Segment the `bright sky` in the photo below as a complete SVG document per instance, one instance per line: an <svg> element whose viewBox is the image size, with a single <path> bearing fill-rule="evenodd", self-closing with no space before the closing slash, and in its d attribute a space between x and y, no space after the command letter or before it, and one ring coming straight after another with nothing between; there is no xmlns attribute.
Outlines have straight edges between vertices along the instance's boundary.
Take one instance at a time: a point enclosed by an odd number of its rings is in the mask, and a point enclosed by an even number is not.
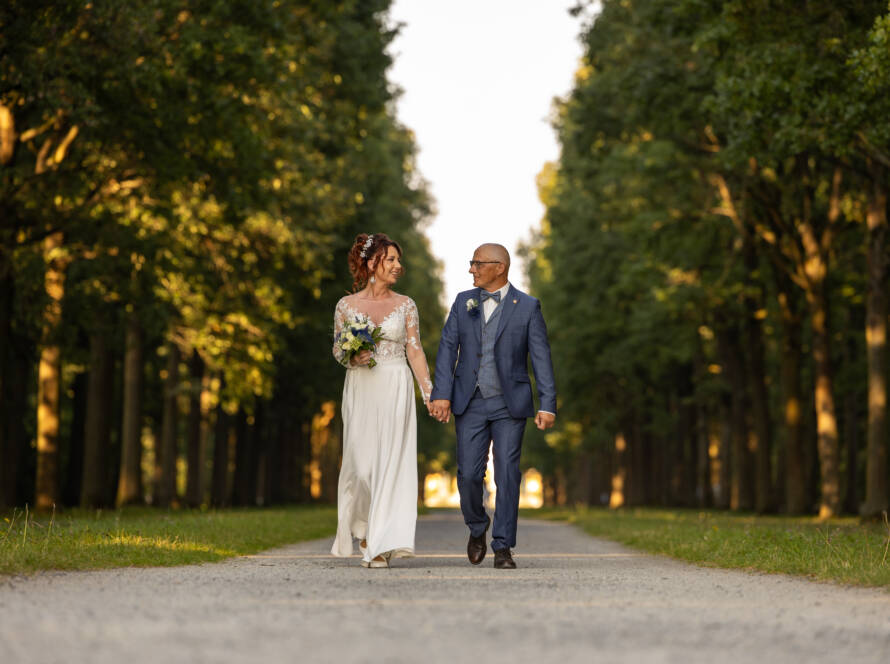
<svg viewBox="0 0 890 664"><path fill-rule="evenodd" d="M556 139L548 120L554 97L568 94L582 51L577 38L583 19L570 17L568 10L576 0L395 0L390 13L393 22L405 24L390 50L396 59L389 78L405 91L397 106L400 121L414 131L419 149L419 167L433 194L438 213L428 231L433 251L444 264L446 307L450 305L457 293L473 286L467 263L476 247L485 242L498 242L507 247L514 259L510 282L524 290L525 277L515 252L520 241L528 239L532 228L537 228L544 211L537 195L535 178L545 162L559 157Z"/></svg>

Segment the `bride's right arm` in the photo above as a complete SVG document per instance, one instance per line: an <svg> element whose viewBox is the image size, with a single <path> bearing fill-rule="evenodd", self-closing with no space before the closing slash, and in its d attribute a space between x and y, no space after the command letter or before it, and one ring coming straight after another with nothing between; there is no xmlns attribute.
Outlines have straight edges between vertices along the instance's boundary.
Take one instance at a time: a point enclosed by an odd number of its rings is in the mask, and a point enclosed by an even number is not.
<svg viewBox="0 0 890 664"><path fill-rule="evenodd" d="M334 324L333 345L332 352L335 359L343 366L348 368L350 366L346 355L346 351L342 348L338 342L339 337L343 329L346 316L346 304L343 298L336 305L334 316Z"/></svg>

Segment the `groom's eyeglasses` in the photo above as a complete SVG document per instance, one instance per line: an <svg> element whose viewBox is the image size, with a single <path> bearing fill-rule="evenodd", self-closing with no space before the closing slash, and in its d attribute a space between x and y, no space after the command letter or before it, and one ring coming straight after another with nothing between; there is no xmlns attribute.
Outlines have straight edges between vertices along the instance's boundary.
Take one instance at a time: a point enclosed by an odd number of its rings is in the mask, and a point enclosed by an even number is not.
<svg viewBox="0 0 890 664"><path fill-rule="evenodd" d="M502 262L500 261L482 261L470 260L469 262L470 268L477 268L484 264L497 264Z"/></svg>

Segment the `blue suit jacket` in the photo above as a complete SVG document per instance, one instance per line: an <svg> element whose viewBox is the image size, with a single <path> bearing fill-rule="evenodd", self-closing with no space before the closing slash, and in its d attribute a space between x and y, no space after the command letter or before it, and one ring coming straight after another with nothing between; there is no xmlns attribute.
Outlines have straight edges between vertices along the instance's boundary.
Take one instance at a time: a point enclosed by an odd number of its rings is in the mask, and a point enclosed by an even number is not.
<svg viewBox="0 0 890 664"><path fill-rule="evenodd" d="M545 322L537 299L519 291L511 285L504 300L494 348L496 366L504 398L511 416L515 418L533 417L535 413L527 365L530 356L536 381L541 409L556 414L556 388ZM461 416L472 397L476 387L481 355L481 327L484 319L479 287L459 294L453 304L442 332L436 363L435 383L430 399L450 399L452 412ZM467 302L473 298L478 304L474 312L467 309Z"/></svg>

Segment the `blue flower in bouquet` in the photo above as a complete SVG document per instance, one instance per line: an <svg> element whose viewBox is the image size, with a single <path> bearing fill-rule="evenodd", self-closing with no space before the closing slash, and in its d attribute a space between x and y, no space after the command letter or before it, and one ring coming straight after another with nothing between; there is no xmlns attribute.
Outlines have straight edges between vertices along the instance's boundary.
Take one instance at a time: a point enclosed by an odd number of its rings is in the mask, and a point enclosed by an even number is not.
<svg viewBox="0 0 890 664"><path fill-rule="evenodd" d="M337 339L337 343L344 352L344 363L348 366L353 357L366 350L375 351L378 343L383 338L382 329L378 326L374 326L370 318L357 316L350 324L342 330ZM372 367L376 365L376 360L372 358L367 366Z"/></svg>

